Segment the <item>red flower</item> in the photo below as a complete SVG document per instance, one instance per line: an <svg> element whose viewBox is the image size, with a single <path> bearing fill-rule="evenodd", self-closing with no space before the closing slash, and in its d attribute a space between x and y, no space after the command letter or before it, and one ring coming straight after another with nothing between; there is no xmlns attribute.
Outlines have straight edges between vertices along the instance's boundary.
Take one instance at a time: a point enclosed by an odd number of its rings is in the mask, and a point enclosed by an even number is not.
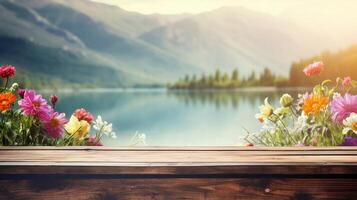
<svg viewBox="0 0 357 200"><path fill-rule="evenodd" d="M85 145L90 146L103 146L103 144L99 141L101 140L99 140L94 136L90 136L87 141L87 144Z"/></svg>
<svg viewBox="0 0 357 200"><path fill-rule="evenodd" d="M93 115L85 110L86 109L81 108L79 109L77 109L73 114L79 121L84 120L88 122L90 125L93 120Z"/></svg>
<svg viewBox="0 0 357 200"><path fill-rule="evenodd" d="M25 98L24 97L25 89L18 89L18 91L17 92L21 99Z"/></svg>
<svg viewBox="0 0 357 200"><path fill-rule="evenodd" d="M320 74L323 69L324 65L321 61L319 62L315 62L307 66L303 71L307 76L311 76L315 75Z"/></svg>
<svg viewBox="0 0 357 200"><path fill-rule="evenodd" d="M10 65L4 65L0 67L0 75L2 78L6 78L11 77L15 75L15 71L16 71L15 67Z"/></svg>
<svg viewBox="0 0 357 200"><path fill-rule="evenodd" d="M50 101L53 107L55 106L58 100L58 97L54 95L51 95L50 97Z"/></svg>

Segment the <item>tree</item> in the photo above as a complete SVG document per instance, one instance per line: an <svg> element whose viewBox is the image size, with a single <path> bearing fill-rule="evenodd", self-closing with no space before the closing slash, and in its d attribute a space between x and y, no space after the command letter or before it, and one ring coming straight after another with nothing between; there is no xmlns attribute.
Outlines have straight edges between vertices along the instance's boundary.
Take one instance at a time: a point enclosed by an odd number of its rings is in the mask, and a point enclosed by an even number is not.
<svg viewBox="0 0 357 200"><path fill-rule="evenodd" d="M275 75L274 76L270 69L266 67L266 69L265 67L262 73L261 73L259 81L260 85L265 86L272 86L274 85Z"/></svg>
<svg viewBox="0 0 357 200"><path fill-rule="evenodd" d="M219 69L217 69L215 73L215 80L216 82L220 82L221 80L221 73Z"/></svg>
<svg viewBox="0 0 357 200"><path fill-rule="evenodd" d="M234 69L232 73L231 80L234 82L238 82L239 78L239 73L237 69Z"/></svg>

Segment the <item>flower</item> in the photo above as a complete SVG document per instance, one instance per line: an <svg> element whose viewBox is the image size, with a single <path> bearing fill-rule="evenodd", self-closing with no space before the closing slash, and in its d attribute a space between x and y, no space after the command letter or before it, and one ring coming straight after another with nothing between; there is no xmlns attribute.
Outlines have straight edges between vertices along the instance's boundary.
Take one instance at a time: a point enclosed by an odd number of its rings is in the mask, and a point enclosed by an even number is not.
<svg viewBox="0 0 357 200"><path fill-rule="evenodd" d="M10 65L4 65L0 67L0 77L5 78L11 77L15 75L15 71L16 71L15 67Z"/></svg>
<svg viewBox="0 0 357 200"><path fill-rule="evenodd" d="M24 98L18 102L19 105L23 112L23 115L27 116L32 115L30 116L35 116L40 117L40 119L47 116L48 114L52 112L52 109L48 106L47 102L41 95L37 95L35 91L31 90L25 90L24 94Z"/></svg>
<svg viewBox="0 0 357 200"><path fill-rule="evenodd" d="M54 138L58 138L62 135L64 130L63 127L68 121L67 120L64 113L63 113L54 112L50 114L44 119L43 124L43 125L45 132L45 133Z"/></svg>
<svg viewBox="0 0 357 200"><path fill-rule="evenodd" d="M303 94L298 94L298 109L300 110L304 102L308 97L309 99L310 94L307 92Z"/></svg>
<svg viewBox="0 0 357 200"><path fill-rule="evenodd" d="M352 95L348 93L347 93L343 96L333 98L332 102L330 103L332 115L332 118L334 122L342 124L340 123L344 122L342 121L351 115L351 113L357 113L357 95Z"/></svg>
<svg viewBox="0 0 357 200"><path fill-rule="evenodd" d="M17 92L21 99L25 98L24 97L25 90L23 89L18 89L18 91Z"/></svg>
<svg viewBox="0 0 357 200"><path fill-rule="evenodd" d="M256 118L262 123L263 122L270 116L273 114L273 107L269 104L268 99L267 97L264 102L265 102L265 104L260 106L260 113L256 114Z"/></svg>
<svg viewBox="0 0 357 200"><path fill-rule="evenodd" d="M13 92L19 87L18 83L13 83L9 90L12 92Z"/></svg>
<svg viewBox="0 0 357 200"><path fill-rule="evenodd" d="M97 136L90 136L87 141L86 145L89 146L103 146L103 145L100 141L100 140L95 137Z"/></svg>
<svg viewBox="0 0 357 200"><path fill-rule="evenodd" d="M16 98L17 97L13 94L9 92L5 93L0 93L0 110L3 111L9 109L10 105L15 102Z"/></svg>
<svg viewBox="0 0 357 200"><path fill-rule="evenodd" d="M72 114L77 117L77 119L81 121L81 120L85 120L86 121L90 124L92 123L93 119L93 115L85 110L86 109L81 108L79 109L78 109Z"/></svg>
<svg viewBox="0 0 357 200"><path fill-rule="evenodd" d="M357 146L357 138L349 137L345 137L344 140L344 142L340 145L345 146Z"/></svg>
<svg viewBox="0 0 357 200"><path fill-rule="evenodd" d="M344 120L343 121L343 125L346 126L343 130L343 134L347 134L349 131L353 131L356 135L357 133L357 114L355 113L351 113L349 117L348 117Z"/></svg>
<svg viewBox="0 0 357 200"><path fill-rule="evenodd" d="M58 97L54 95L51 95L50 97L50 101L53 107L55 106L58 100Z"/></svg>
<svg viewBox="0 0 357 200"><path fill-rule="evenodd" d="M316 95L314 94L312 95L311 95L307 98L304 100L302 108L304 112L306 115L313 114L317 114L328 105L328 98L320 95Z"/></svg>
<svg viewBox="0 0 357 200"><path fill-rule="evenodd" d="M345 88L349 87L352 80L351 77L347 76L349 77L345 77L342 82L342 86Z"/></svg>
<svg viewBox="0 0 357 200"><path fill-rule="evenodd" d="M98 131L98 132L108 136L108 137L115 138L116 138L116 136L115 132L112 131L112 126L111 122L110 125L107 121L103 121L101 116L98 116L94 123L93 128Z"/></svg>
<svg viewBox="0 0 357 200"><path fill-rule="evenodd" d="M74 138L79 139L83 138L86 136L90 129L90 127L89 123L85 120L79 120L76 116L72 115L69 121L64 127L67 133L73 136Z"/></svg>
<svg viewBox="0 0 357 200"><path fill-rule="evenodd" d="M303 130L308 124L307 125L308 116L306 116L303 112L297 119L292 130L294 132L299 132Z"/></svg>
<svg viewBox="0 0 357 200"><path fill-rule="evenodd" d="M337 92L334 92L333 95L333 99L339 97L341 97L341 94Z"/></svg>
<svg viewBox="0 0 357 200"><path fill-rule="evenodd" d="M280 103L283 107L287 107L291 106L294 100L291 96L292 95L286 94L284 94L280 99Z"/></svg>
<svg viewBox="0 0 357 200"><path fill-rule="evenodd" d="M323 69L323 65L324 66L322 62L320 60L319 62L315 62L311 64L304 68L303 73L304 71L305 75L310 76L320 74Z"/></svg>
<svg viewBox="0 0 357 200"><path fill-rule="evenodd" d="M146 142L146 134L144 133L139 133L137 130L136 132L132 138L131 139L132 146L139 144L144 144L145 146Z"/></svg>

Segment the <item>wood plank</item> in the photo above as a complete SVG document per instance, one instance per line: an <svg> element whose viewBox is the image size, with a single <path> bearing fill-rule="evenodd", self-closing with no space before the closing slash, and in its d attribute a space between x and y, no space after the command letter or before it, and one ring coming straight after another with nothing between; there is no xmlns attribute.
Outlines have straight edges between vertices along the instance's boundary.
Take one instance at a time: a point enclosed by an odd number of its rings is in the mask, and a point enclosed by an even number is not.
<svg viewBox="0 0 357 200"><path fill-rule="evenodd" d="M288 200L301 200L324 199L338 200L355 199L357 192L357 185L355 179L276 179L264 178L248 179L244 178L228 179L213 179L209 178L203 179L142 179L102 179L98 178L86 179L67 179L47 177L43 179L5 180L0 180L0 199L44 199L48 200L55 199L103 199L166 200L185 199L204 200L215 199L219 200L232 199L248 200L263 199Z"/></svg>
<svg viewBox="0 0 357 200"><path fill-rule="evenodd" d="M247 148L250 150L232 149L222 151L218 150L204 149L200 149L190 150L186 148L176 150L163 148L159 149L145 149L139 148L141 151L135 151L135 148L108 148L104 150L100 148L81 148L33 147L6 147L0 149L0 173L5 174L36 173L70 173L74 174L79 173L122 174L196 174L204 173L209 174L270 174L289 174L293 173L298 174L357 174L357 148L302 148L303 150L299 150L300 148L278 148L278 150L269 149L264 151L259 148Z"/></svg>
<svg viewBox="0 0 357 200"><path fill-rule="evenodd" d="M49 150L45 151L41 150L24 151L20 150L14 151L0 151L0 164L3 162L13 162L17 161L28 162L53 162L57 163L62 162L80 162L87 163L94 162L99 163L103 162L108 163L185 163L215 163L219 164L234 163L260 163L264 164L285 163L318 163L333 164L337 163L341 164L352 163L357 163L357 153L355 152L324 153L314 152L305 153L295 152L278 153L273 151L269 152L251 152L229 151L138 151L126 151L122 150L118 151L97 151L93 150L89 151L84 150L80 151L66 150Z"/></svg>
<svg viewBox="0 0 357 200"><path fill-rule="evenodd" d="M143 146L127 147L129 146L121 147L112 147L102 146L100 147L92 146L35 146L0 146L0 151L5 150L37 150L35 149L42 150L84 150L109 151L113 150L118 151L116 150L135 151L163 151L161 150L168 151L203 151L201 150L208 151L263 151L267 152L272 151L301 151L299 152L308 151L334 151L332 152L341 151L356 151L357 149L356 147L345 146L327 147L252 147L230 146L172 146L168 147L156 146Z"/></svg>

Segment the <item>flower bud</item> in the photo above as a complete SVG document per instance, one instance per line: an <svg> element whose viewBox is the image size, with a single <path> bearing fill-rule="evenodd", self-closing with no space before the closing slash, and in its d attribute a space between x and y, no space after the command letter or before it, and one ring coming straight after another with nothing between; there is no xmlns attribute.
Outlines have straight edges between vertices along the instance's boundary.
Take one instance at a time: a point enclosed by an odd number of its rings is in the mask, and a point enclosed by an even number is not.
<svg viewBox="0 0 357 200"><path fill-rule="evenodd" d="M284 94L280 99L280 103L283 107L287 107L291 106L294 100L289 94Z"/></svg>
<svg viewBox="0 0 357 200"><path fill-rule="evenodd" d="M58 100L58 97L54 95L51 95L50 98L51 103L53 107L55 106Z"/></svg>
<svg viewBox="0 0 357 200"><path fill-rule="evenodd" d="M23 89L19 89L18 92L18 94L22 100L24 97L25 90Z"/></svg>
<svg viewBox="0 0 357 200"><path fill-rule="evenodd" d="M342 82L342 86L345 88L349 87L352 80L351 77L347 76L349 77L345 77Z"/></svg>
<svg viewBox="0 0 357 200"><path fill-rule="evenodd" d="M310 146L317 146L318 142L316 138L312 138L310 141Z"/></svg>

